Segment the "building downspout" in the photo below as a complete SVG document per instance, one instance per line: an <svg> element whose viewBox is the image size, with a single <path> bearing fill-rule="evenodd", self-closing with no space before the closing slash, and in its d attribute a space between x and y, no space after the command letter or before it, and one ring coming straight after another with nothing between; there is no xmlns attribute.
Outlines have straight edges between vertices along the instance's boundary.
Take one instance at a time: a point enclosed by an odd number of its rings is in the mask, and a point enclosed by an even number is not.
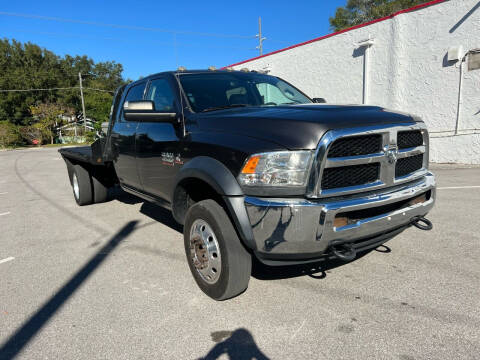
<svg viewBox="0 0 480 360"><path fill-rule="evenodd" d="M462 94L463 74L463 64L465 60L468 55L468 53L464 55L460 61L459 69L460 75L459 81L458 96L457 109L457 113L455 129L455 135L458 135L459 130L460 126L461 112L462 98Z"/></svg>
<svg viewBox="0 0 480 360"><path fill-rule="evenodd" d="M362 104L368 104L369 84L369 57L370 47L374 44L374 40L369 37L369 38L360 42L355 44L359 48L364 48L363 75L363 85Z"/></svg>

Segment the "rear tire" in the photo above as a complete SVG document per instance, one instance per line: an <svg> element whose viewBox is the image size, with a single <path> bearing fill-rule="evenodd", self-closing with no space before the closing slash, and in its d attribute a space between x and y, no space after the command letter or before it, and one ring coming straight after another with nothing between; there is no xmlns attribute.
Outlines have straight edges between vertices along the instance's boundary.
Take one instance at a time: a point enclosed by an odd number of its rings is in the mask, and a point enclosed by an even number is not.
<svg viewBox="0 0 480 360"><path fill-rule="evenodd" d="M92 174L93 195L93 202L96 203L102 203L106 201L108 197L108 187L103 184L98 178L97 176L93 175Z"/></svg>
<svg viewBox="0 0 480 360"><path fill-rule="evenodd" d="M252 261L251 256L241 242L226 212L216 201L208 199L198 202L189 208L185 217L184 234L184 242L187 259L191 272L200 289L207 295L216 300L225 300L241 294L248 286L251 273Z"/></svg>
<svg viewBox="0 0 480 360"><path fill-rule="evenodd" d="M79 206L88 205L92 203L93 199L92 182L90 174L85 168L78 164L73 166L72 181L72 186L75 200Z"/></svg>

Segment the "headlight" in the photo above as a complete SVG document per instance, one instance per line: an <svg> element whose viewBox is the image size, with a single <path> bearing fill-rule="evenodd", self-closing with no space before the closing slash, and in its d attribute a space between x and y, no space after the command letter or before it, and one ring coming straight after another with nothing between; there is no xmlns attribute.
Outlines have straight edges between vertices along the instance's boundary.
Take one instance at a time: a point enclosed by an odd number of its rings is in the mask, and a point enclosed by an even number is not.
<svg viewBox="0 0 480 360"><path fill-rule="evenodd" d="M251 186L305 186L310 166L312 155L312 151L286 151L282 152L276 152L257 154L250 156L243 167L238 178L242 185Z"/></svg>

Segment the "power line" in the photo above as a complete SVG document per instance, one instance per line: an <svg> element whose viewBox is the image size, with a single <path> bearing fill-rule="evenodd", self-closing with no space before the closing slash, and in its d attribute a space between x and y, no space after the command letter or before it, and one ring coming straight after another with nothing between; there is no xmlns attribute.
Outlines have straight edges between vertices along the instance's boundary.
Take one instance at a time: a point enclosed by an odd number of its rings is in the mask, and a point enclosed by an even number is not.
<svg viewBox="0 0 480 360"><path fill-rule="evenodd" d="M8 79L17 80L21 79L40 80L42 81L51 79L71 81L74 76L70 75L71 74L60 75L38 74L33 74L21 73L23 74L11 75L12 74L1 75L1 79ZM86 77L82 73L82 78ZM78 75L76 77L78 80Z"/></svg>
<svg viewBox="0 0 480 360"><path fill-rule="evenodd" d="M153 40L145 40L139 39L133 40L121 38L109 37L88 36L75 34L51 32L31 31L22 30L14 29L14 32L28 33L32 33L40 35L54 36L59 37L68 37L84 39L88 39L103 40L120 42L125 43L133 43L137 44L140 42L145 42L151 44L156 44L165 46L182 47L192 47L215 48L226 48L230 49L247 50L254 50L253 48L249 48L236 46L216 45L207 45L191 43L175 42L165 42ZM174 36L177 34L173 34Z"/></svg>
<svg viewBox="0 0 480 360"><path fill-rule="evenodd" d="M123 25L106 23L91 21L55 17L51 17L33 14L15 13L0 11L0 15L15 17L19 17L35 19L68 23L73 23L87 25L124 29L155 32L161 32L175 34L192 35L208 37L233 38L238 38L249 39L256 37L252 36L233 34L209 33L203 32L185 31L147 27L142 27L130 25Z"/></svg>
<svg viewBox="0 0 480 360"><path fill-rule="evenodd" d="M115 91L106 90L102 89L94 88L87 87L83 87L83 90L89 90L103 92L114 93Z"/></svg>
<svg viewBox="0 0 480 360"><path fill-rule="evenodd" d="M78 89L78 85L77 87L65 87L51 88L33 89L0 89L0 92L19 92L38 91L44 91L59 90L74 89Z"/></svg>
<svg viewBox="0 0 480 360"><path fill-rule="evenodd" d="M73 87L65 87L47 88L27 89L0 89L0 92L23 92L42 91L65 90L72 89L80 89L80 87L79 86L75 86ZM94 88L89 88L85 87L82 89L86 90L84 89L95 91L99 91L103 92L114 93L114 91L107 90Z"/></svg>
<svg viewBox="0 0 480 360"><path fill-rule="evenodd" d="M295 41L279 40L269 38L268 41L271 42L279 43L288 44L294 44L295 42Z"/></svg>
<svg viewBox="0 0 480 360"><path fill-rule="evenodd" d="M18 75L27 75L35 77L49 76L53 76L51 74L45 73L38 73L33 75L29 73L25 72L23 72ZM68 77L73 77L78 78L78 73L77 75L69 74L62 74L57 76ZM82 74L82 78L88 76L97 76L99 75L93 74ZM2 74L2 78L12 76L11 74Z"/></svg>

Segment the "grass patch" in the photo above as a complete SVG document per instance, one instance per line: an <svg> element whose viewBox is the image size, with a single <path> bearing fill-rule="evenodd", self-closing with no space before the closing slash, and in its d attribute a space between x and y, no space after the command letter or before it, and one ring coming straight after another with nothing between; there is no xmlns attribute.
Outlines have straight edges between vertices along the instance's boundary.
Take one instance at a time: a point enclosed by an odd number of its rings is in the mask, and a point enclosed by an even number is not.
<svg viewBox="0 0 480 360"><path fill-rule="evenodd" d="M53 148L57 147L72 146L87 146L92 144L89 142L85 142L87 143L74 143L56 144L47 144L39 146L40 147L49 148L53 147Z"/></svg>
<svg viewBox="0 0 480 360"><path fill-rule="evenodd" d="M88 143L75 143L55 144L35 145L26 145L14 146L0 147L0 151L17 150L22 150L36 148L57 148L69 146L88 146L92 144L91 142L86 142Z"/></svg>

